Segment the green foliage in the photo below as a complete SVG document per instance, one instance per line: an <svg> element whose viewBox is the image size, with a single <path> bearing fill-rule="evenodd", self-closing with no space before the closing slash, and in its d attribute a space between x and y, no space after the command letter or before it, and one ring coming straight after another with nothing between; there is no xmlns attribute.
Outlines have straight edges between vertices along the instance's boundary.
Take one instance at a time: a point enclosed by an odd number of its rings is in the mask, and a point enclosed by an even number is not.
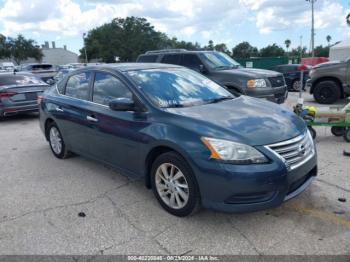
<svg viewBox="0 0 350 262"><path fill-rule="evenodd" d="M301 50L301 47L296 48L295 49L293 48L289 54L290 56L295 57L301 57L299 56L305 57L307 49L308 48L304 47Z"/></svg>
<svg viewBox="0 0 350 262"><path fill-rule="evenodd" d="M318 57L329 57L329 48L330 50L329 46L324 47L321 45L316 47L315 48L315 56Z"/></svg>
<svg viewBox="0 0 350 262"><path fill-rule="evenodd" d="M257 48L252 46L247 42L242 42L235 46L232 50L232 57L235 58L244 58L257 57L259 56L259 52Z"/></svg>
<svg viewBox="0 0 350 262"><path fill-rule="evenodd" d="M286 39L285 42L284 42L288 53L289 49L289 48L291 44L291 40L290 39Z"/></svg>
<svg viewBox="0 0 350 262"><path fill-rule="evenodd" d="M260 52L260 56L263 57L275 57L284 56L285 54L285 52L283 48L274 43L275 44L269 45L266 47L261 49Z"/></svg>
<svg viewBox="0 0 350 262"><path fill-rule="evenodd" d="M184 48L192 50L200 49L200 44L182 41L180 42L175 38L170 39L166 34L156 31L152 25L144 18L132 17L124 18L114 18L111 23L107 23L88 32L85 43L88 59L102 59L103 62L115 62L115 58L118 57L120 61L136 61L137 56L147 51L168 48ZM84 49L80 49L81 57L84 57Z"/></svg>
<svg viewBox="0 0 350 262"><path fill-rule="evenodd" d="M26 39L21 35L19 35L15 38L7 38L0 34L0 58L13 58L16 63L19 64L23 61L27 60L29 58L33 58L39 61L42 59L43 55L40 48L36 44L34 40L30 39Z"/></svg>

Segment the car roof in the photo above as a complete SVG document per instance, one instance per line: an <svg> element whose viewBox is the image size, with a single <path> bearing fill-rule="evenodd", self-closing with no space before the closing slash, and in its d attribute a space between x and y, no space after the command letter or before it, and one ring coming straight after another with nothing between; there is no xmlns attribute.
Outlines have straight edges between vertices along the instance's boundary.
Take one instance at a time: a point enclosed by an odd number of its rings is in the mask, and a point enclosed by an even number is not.
<svg viewBox="0 0 350 262"><path fill-rule="evenodd" d="M175 51L169 50L170 51L158 50L153 50L155 51L150 51L140 55L141 56L152 56L165 55L172 54L170 55L179 54L189 54L206 53L220 53L219 51L213 50L187 50Z"/></svg>
<svg viewBox="0 0 350 262"><path fill-rule="evenodd" d="M87 70L100 69L106 69L108 70L113 69L121 72L132 71L142 70L153 69L177 68L183 68L183 67L175 65L156 63L114 63L112 64L104 64L92 66L87 66L76 70L73 72L78 72Z"/></svg>

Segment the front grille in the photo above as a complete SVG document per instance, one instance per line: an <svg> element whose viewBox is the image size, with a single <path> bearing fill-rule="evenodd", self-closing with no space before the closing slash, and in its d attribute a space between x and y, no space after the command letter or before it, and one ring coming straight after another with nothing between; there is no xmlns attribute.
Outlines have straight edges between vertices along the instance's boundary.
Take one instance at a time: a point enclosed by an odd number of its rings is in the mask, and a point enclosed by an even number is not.
<svg viewBox="0 0 350 262"><path fill-rule="evenodd" d="M311 137L308 133L308 130L304 134L292 139L278 143L266 146L267 148L271 150L285 161L286 164L291 170L297 168L311 158L315 153L313 142Z"/></svg>
<svg viewBox="0 0 350 262"><path fill-rule="evenodd" d="M271 84L272 87L281 87L285 85L285 81L283 76L278 76L276 77L269 77L268 79Z"/></svg>

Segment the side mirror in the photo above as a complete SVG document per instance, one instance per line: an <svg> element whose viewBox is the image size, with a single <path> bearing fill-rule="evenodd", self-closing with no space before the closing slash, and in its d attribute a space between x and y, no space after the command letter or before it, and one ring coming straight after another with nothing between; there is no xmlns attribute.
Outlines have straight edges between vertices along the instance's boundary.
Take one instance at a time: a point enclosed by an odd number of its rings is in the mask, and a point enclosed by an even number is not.
<svg viewBox="0 0 350 262"><path fill-rule="evenodd" d="M129 98L118 98L110 101L109 106L111 110L116 111L134 111L135 109L135 105L133 100Z"/></svg>
<svg viewBox="0 0 350 262"><path fill-rule="evenodd" d="M55 81L54 79L48 79L46 82L47 84L52 85L56 82Z"/></svg>
<svg viewBox="0 0 350 262"><path fill-rule="evenodd" d="M207 71L204 65L202 64L200 65L199 66L199 72L202 73L206 73Z"/></svg>

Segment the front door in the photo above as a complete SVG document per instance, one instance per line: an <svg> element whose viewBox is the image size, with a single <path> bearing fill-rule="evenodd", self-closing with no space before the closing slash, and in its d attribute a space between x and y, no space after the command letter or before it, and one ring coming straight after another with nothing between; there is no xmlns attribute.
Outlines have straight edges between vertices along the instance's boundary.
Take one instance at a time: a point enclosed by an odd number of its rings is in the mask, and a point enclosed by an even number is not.
<svg viewBox="0 0 350 262"><path fill-rule="evenodd" d="M121 98L128 98L133 99L133 94L127 86L116 76L106 72L96 72L92 92L92 102L96 104L94 111L96 120L94 132L92 137L90 150L92 155L96 158L130 172L135 173L139 170L140 160L139 156L140 148L143 138L141 131L147 124L145 117L140 117L140 113L125 111L114 111L109 108L109 103L112 99Z"/></svg>

